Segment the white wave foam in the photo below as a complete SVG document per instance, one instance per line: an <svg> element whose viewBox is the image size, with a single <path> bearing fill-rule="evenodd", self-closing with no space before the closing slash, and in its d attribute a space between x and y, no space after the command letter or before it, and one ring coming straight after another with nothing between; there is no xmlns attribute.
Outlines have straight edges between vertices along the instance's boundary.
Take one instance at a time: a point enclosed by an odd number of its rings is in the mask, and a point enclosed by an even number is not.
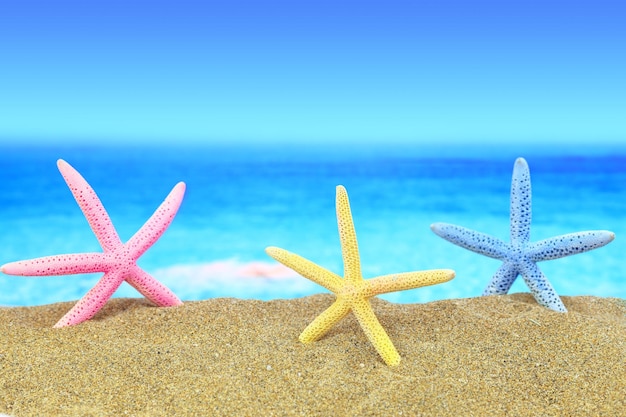
<svg viewBox="0 0 626 417"><path fill-rule="evenodd" d="M300 276L290 269L278 263L271 263L259 261L243 262L233 259L207 263L175 265L153 271L152 275L170 288L183 300L195 300L218 297L230 297L264 299L291 298L313 294L325 291L323 288Z"/></svg>
<svg viewBox="0 0 626 417"><path fill-rule="evenodd" d="M321 293L328 291L324 288L303 277L281 264L260 261L242 262L235 259L228 259L207 263L176 265L159 269L151 273L154 277L167 286L178 296L183 300L200 300L219 297L230 297L266 300L284 298L294 298ZM455 291L453 287L443 284L439 286L421 288L414 290L383 295L379 297L389 301L410 303L415 302L425 302L443 298L449 293L457 298L467 296L460 290ZM116 296L136 296L136 292L128 286L119 289Z"/></svg>
<svg viewBox="0 0 626 417"><path fill-rule="evenodd" d="M300 276L292 270L281 264L256 261L243 263L233 259L207 263L176 265L157 270L154 274L160 274L167 273L186 277L195 281L197 280L214 279L217 277L230 277L273 280L288 279Z"/></svg>

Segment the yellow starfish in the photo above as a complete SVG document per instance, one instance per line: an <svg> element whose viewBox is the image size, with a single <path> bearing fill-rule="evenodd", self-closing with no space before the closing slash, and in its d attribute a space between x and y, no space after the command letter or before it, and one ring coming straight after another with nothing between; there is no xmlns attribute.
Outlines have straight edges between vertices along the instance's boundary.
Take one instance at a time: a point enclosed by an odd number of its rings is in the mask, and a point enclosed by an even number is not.
<svg viewBox="0 0 626 417"><path fill-rule="evenodd" d="M372 279L364 280L361 271L357 240L351 213L347 192L343 186L338 186L336 197L337 218L344 265L344 280L339 276L300 256L276 247L269 247L265 250L271 257L309 279L333 292L337 297L336 301L305 328L299 338L301 342L308 343L318 340L334 325L352 310L368 338L388 366L399 365L400 356L386 332L379 322L370 305L369 298L381 294L415 288L450 281L455 275L453 270L443 269L403 273L380 276Z"/></svg>

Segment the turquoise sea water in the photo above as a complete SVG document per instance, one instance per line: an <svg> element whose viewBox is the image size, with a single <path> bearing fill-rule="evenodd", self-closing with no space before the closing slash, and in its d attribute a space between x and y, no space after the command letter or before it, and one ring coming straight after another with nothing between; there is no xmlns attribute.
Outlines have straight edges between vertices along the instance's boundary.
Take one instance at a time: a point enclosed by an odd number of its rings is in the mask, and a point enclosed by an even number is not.
<svg viewBox="0 0 626 417"><path fill-rule="evenodd" d="M626 275L623 265L626 248L626 149L610 149L591 153L532 150L522 153L509 149L429 149L389 147L341 149L285 147L155 147L151 148L37 147L3 147L0 165L0 263L63 253L101 251L100 247L56 167L56 160L61 157L74 166L96 190L124 242L140 227L178 181L187 182L187 193L176 218L162 238L138 262L184 300L229 297L269 299L298 297L326 290L281 268L263 252L269 244L289 249L341 275L342 265L334 206L336 185L343 184L348 190L361 253L363 274L366 278L388 273L437 268L455 268L458 277L448 283L383 296L390 301L411 302L479 296L500 262L456 247L433 234L428 225L441 221L462 225L508 240L510 179L515 158L523 155L530 165L533 189L533 240L581 230L606 229L616 233L616 240L603 249L539 264L560 295L588 295L626 297ZM37 278L0 275L0 305L35 305L78 299L94 285L102 274ZM139 296L130 286L123 284L115 296ZM514 285L512 292L528 292L521 279Z"/></svg>

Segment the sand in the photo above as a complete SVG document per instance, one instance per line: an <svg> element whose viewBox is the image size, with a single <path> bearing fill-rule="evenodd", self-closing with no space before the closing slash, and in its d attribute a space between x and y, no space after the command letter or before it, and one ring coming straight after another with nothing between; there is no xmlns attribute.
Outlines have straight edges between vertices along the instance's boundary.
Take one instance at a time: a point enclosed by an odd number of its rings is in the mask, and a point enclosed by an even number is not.
<svg viewBox="0 0 626 417"><path fill-rule="evenodd" d="M393 304L375 298L371 304L401 355L402 363L395 368L385 366L351 314L319 341L305 346L296 339L305 326L335 299L326 294L292 300L259 301L232 299L217 299L189 303L173 308L158 308L141 299L114 299L92 320L71 328L53 329L54 323L72 306L72 302L37 307L0 309L0 412L14 416L326 416L479 416L530 415L555 416L626 415L626 302L616 298L563 297L569 314L554 313L537 305L529 294L520 294L441 301L424 304Z"/></svg>

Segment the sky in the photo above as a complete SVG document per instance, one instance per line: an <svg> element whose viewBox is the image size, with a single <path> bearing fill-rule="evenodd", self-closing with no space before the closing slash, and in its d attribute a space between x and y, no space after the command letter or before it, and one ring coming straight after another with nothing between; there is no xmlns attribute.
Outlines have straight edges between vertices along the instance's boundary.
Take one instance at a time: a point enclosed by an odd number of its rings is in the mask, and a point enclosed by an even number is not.
<svg viewBox="0 0 626 417"><path fill-rule="evenodd" d="M258 1L169 1L109 0L51 1L5 0L0 3L0 142L32 141L130 143L176 142L383 143L494 143L505 142L544 143L626 143L626 2L605 0L483 1L442 0L424 1L330 1L324 0Z"/></svg>

